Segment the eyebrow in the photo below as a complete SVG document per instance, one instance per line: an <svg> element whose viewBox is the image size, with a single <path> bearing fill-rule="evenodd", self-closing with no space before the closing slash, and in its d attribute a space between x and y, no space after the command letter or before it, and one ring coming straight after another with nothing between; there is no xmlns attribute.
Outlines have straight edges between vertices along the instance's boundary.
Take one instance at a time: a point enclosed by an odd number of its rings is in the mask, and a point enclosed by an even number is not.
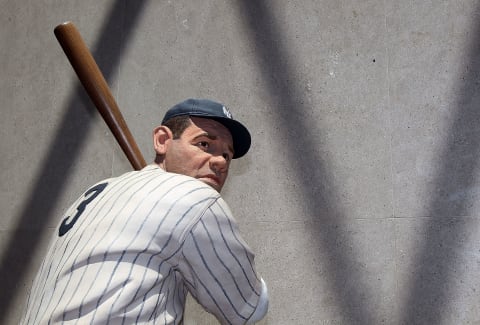
<svg viewBox="0 0 480 325"><path fill-rule="evenodd" d="M212 135L207 132L204 132L200 134L195 137L194 139L196 139L204 136L212 140L216 140L218 137L214 135Z"/></svg>

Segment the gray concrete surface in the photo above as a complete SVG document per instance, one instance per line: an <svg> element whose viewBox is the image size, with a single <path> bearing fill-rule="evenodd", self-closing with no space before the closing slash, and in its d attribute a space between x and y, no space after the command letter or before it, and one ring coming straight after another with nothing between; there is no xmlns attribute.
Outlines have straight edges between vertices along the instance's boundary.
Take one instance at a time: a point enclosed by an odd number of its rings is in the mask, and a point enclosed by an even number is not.
<svg viewBox="0 0 480 325"><path fill-rule="evenodd" d="M102 69L144 155L152 160L150 133L168 107L188 97L207 97L225 102L253 133L251 154L234 164L224 195L257 257L257 266L269 286L271 300L269 314L260 324L480 324L480 142L480 26L480 3L472 0L406 1L385 0L223 1L86 0L76 1L0 0L0 38L1 172L0 265L2 278L0 324L16 324L21 313L31 282L63 210L85 187L98 180L130 170L128 163L84 93L53 35L54 26L69 19L77 25ZM185 324L216 324L215 320L190 300Z"/></svg>

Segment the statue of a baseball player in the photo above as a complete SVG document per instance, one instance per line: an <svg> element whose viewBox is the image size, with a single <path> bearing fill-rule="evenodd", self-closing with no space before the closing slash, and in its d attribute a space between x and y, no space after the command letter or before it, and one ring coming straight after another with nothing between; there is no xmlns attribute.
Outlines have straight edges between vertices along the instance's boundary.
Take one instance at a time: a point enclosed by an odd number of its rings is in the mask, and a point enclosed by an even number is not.
<svg viewBox="0 0 480 325"><path fill-rule="evenodd" d="M142 169L97 183L80 196L59 220L57 231L31 290L23 324L182 324L186 296L188 292L223 324L251 324L263 318L267 311L268 301L266 286L255 270L254 255L239 234L236 223L227 205L219 194L226 180L231 160L245 155L250 147L250 134L242 124L233 119L228 109L221 104L208 100L190 99L174 106L166 114L161 125L153 131L153 142L156 155L155 162Z"/></svg>

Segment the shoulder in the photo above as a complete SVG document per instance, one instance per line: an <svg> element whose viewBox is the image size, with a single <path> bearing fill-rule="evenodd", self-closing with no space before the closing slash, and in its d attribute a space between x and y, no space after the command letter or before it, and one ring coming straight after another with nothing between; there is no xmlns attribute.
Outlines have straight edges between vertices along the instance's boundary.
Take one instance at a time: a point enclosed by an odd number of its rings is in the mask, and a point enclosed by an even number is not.
<svg viewBox="0 0 480 325"><path fill-rule="evenodd" d="M224 205L220 195L217 191L208 185L194 178L179 174L165 172L165 171L156 165L150 165L139 171L129 172L111 180L106 190L102 194L122 201L129 202L129 206L139 206L138 210L145 211L149 211L149 215L162 216L180 215L185 217L185 220L196 220L211 206L216 205L217 201Z"/></svg>
<svg viewBox="0 0 480 325"><path fill-rule="evenodd" d="M198 195L219 198L220 194L214 189L208 185L194 178L180 174L167 172L155 164L150 164L141 170L137 171L128 172L122 175L117 178L111 179L114 182L121 182L125 184L132 185L137 184L143 188L153 190L153 192L162 191L167 193L171 192L180 193L192 193L197 192Z"/></svg>
<svg viewBox="0 0 480 325"><path fill-rule="evenodd" d="M155 164L139 172L138 178L143 178L142 190L148 192L148 196L155 201L160 201L164 203L172 209L183 213L196 215L201 214L210 206L215 204L219 200L223 201L219 193L210 186L194 178L180 174L166 172Z"/></svg>

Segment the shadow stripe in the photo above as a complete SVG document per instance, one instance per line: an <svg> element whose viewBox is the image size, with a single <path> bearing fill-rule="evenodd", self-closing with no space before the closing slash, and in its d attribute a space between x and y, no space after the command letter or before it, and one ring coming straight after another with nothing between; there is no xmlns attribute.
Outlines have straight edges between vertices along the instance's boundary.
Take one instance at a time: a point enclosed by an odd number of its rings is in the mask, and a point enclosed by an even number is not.
<svg viewBox="0 0 480 325"><path fill-rule="evenodd" d="M327 281L336 297L335 305L339 306L345 324L370 325L374 323L370 315L375 315L368 310L368 300L370 296L366 286L362 284L362 274L350 272L355 268L355 257L343 248L354 247L342 222L345 214L341 206L337 205L337 190L332 177L318 153L318 140L323 135L315 129L315 137L311 136L311 127L301 114L311 109L304 104L308 101L303 97L300 84L296 79L292 62L295 56L291 54L279 27L268 6L273 6L274 1L237 0L236 2L247 31L255 47L259 68L270 93L270 105L275 108L277 122L281 129L295 132L295 141L288 141L286 150L289 154L288 158L292 165L288 172L293 174L292 178L299 181L299 186L308 213L307 220L313 220L316 226L311 232L318 234L317 238L321 248L321 255L327 255L326 259L321 261L327 268ZM312 168L314 162L316 168ZM308 170L307 174L302 172Z"/></svg>
<svg viewBox="0 0 480 325"><path fill-rule="evenodd" d="M96 116L90 100L86 97L85 92L77 81L77 86L70 96L63 118L46 155L34 184L22 211L16 218L18 222L11 238L5 246L0 266L0 278L3 279L0 304L0 323L3 323L23 281L26 271L31 268L32 258L37 252L41 234L48 230L47 226L56 201L68 181L74 161L81 151L91 125L91 119L85 111L85 107L92 108L90 114ZM122 1L115 1L113 6L109 13L101 30L100 35L92 52L107 81L111 79L126 47L144 6L147 0L139 0L134 2ZM71 69L65 57L65 69ZM119 26L123 33L118 33ZM52 39L54 37L52 25ZM38 230L33 233L32 229Z"/></svg>
<svg viewBox="0 0 480 325"><path fill-rule="evenodd" d="M466 239L471 226L478 225L479 219L465 217L472 213L471 208L474 204L471 199L477 197L475 187L479 185L477 177L480 159L480 22L478 18L480 11L480 5L472 15L476 25L472 26L472 38L467 52L464 71L465 75L461 78L458 95L455 105L457 105L448 134L443 150L438 157L440 165L435 174L434 181L430 187L431 199L426 212L430 220L424 224L423 242L412 264L417 267L408 290L409 294L401 309L404 316L400 324L441 324L443 320L449 319L452 305L456 296L454 285L456 273L462 267L458 264L461 253L465 251Z"/></svg>

